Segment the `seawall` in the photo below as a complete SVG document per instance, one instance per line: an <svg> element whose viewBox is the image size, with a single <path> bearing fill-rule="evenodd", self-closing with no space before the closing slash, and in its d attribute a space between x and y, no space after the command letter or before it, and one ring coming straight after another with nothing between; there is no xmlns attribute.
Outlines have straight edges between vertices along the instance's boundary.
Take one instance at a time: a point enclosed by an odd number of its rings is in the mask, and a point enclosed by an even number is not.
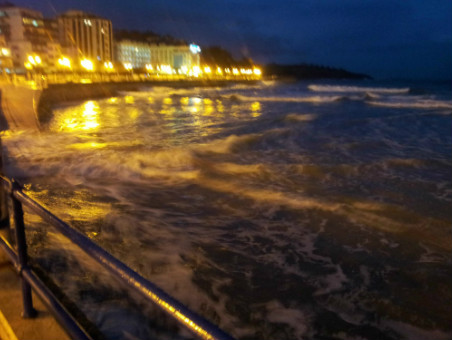
<svg viewBox="0 0 452 340"><path fill-rule="evenodd" d="M50 121L52 117L53 108L60 103L87 99L106 98L117 95L119 91L137 91L144 88L148 88L156 86L162 86L176 88L205 87L218 87L225 86L237 83L245 83L250 84L258 82L253 80L240 80L236 81L226 80L192 80L160 81L132 82L112 82L83 84L79 83L51 84L44 89L33 89L29 86L8 84L0 84L1 96L1 105L0 124L1 130L13 129L38 129Z"/></svg>
<svg viewBox="0 0 452 340"><path fill-rule="evenodd" d="M0 115L0 130L19 130L39 129L40 126L38 114L38 107L40 100L42 90L35 88L26 84L21 84L17 85L9 83L0 83L0 96L1 100Z"/></svg>
<svg viewBox="0 0 452 340"><path fill-rule="evenodd" d="M180 80L176 81L157 81L135 82L117 82L99 83L81 84L77 83L55 84L49 85L42 93L37 110L38 119L40 123L45 124L52 118L52 111L55 106L61 103L66 102L88 99L102 98L106 98L117 95L119 91L137 91L144 88L148 88L156 86L162 86L176 88L203 87L210 86L226 86L236 82L227 81L191 80ZM252 81L246 81L248 84Z"/></svg>

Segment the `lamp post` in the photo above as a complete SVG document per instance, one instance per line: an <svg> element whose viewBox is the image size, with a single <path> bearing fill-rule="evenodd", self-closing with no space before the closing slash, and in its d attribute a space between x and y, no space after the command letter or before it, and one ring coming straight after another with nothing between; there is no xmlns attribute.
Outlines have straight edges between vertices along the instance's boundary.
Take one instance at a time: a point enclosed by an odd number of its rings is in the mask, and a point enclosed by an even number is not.
<svg viewBox="0 0 452 340"><path fill-rule="evenodd" d="M104 73L101 74L101 80L102 78L104 82L106 78L107 81L111 81L111 74L114 70L114 66L112 62L110 61L105 61L103 65L104 67Z"/></svg>
<svg viewBox="0 0 452 340"><path fill-rule="evenodd" d="M124 63L123 65L125 70L128 71L127 77L128 79L126 80L130 80L131 77L133 80L133 65L130 63Z"/></svg>
<svg viewBox="0 0 452 340"><path fill-rule="evenodd" d="M68 71L72 69L71 61L68 57L62 56L62 57L58 59L58 64L60 68L64 71ZM65 79L62 81L66 80L67 82L67 79L65 76L66 79Z"/></svg>
<svg viewBox="0 0 452 340"><path fill-rule="evenodd" d="M26 73L34 79L31 80L35 81L37 71L41 69L42 60L40 56L36 54L32 54L27 56L27 60L24 64L25 68L30 72Z"/></svg>

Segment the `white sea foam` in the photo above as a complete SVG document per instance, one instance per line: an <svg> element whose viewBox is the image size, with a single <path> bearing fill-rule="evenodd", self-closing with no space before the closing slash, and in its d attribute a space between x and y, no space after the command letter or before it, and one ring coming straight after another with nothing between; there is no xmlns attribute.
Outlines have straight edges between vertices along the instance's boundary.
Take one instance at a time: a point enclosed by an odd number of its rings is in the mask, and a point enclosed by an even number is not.
<svg viewBox="0 0 452 340"><path fill-rule="evenodd" d="M427 99L419 99L413 98L409 100L391 101L367 101L368 104L376 106L395 108L407 108L430 109L452 109L452 101L433 100Z"/></svg>
<svg viewBox="0 0 452 340"><path fill-rule="evenodd" d="M335 102L344 98L341 96L310 96L288 97L265 96L267 97L247 96L238 94L234 94L229 96L230 100L242 101L273 102L311 103L326 103Z"/></svg>
<svg viewBox="0 0 452 340"><path fill-rule="evenodd" d="M248 134L240 136L235 135L231 135L225 138L212 141L206 144L199 144L193 147L195 150L205 152L223 153L227 153L231 152L234 148L239 147L244 147L248 144L252 143L258 140L262 136L259 134Z"/></svg>
<svg viewBox="0 0 452 340"><path fill-rule="evenodd" d="M358 92L373 93L390 94L403 93L407 93L411 90L408 88L394 88L376 87L346 86L324 85L309 85L308 88L309 90L317 92L332 92L345 93Z"/></svg>
<svg viewBox="0 0 452 340"><path fill-rule="evenodd" d="M390 320L385 319L381 321L382 325L389 328L393 329L403 336L404 339L415 340L450 340L452 337L452 332L446 332L439 330L427 330L414 326L410 324L398 321Z"/></svg>
<svg viewBox="0 0 452 340"><path fill-rule="evenodd" d="M294 330L295 335L297 339L301 339L305 336L309 329L308 325L310 324L310 317L306 315L306 313L298 309L284 307L282 304L275 300L266 303L267 314L267 318L270 322L287 324L291 326Z"/></svg>
<svg viewBox="0 0 452 340"><path fill-rule="evenodd" d="M319 280L318 284L319 288L317 290L314 294L318 296L319 295L323 295L328 294L332 292L339 291L343 289L346 282L348 282L348 278L346 276L343 272L341 267L338 265L336 268L336 272L331 274L322 276Z"/></svg>
<svg viewBox="0 0 452 340"><path fill-rule="evenodd" d="M445 262L449 260L442 254L432 249L431 247L427 246L421 242L418 244L426 251L420 255L419 263L443 263Z"/></svg>
<svg viewBox="0 0 452 340"><path fill-rule="evenodd" d="M200 183L203 186L219 192L231 193L244 198L248 198L253 200L259 204L267 204L272 206L276 206L280 205L289 207L295 209L319 209L327 211L333 211L339 208L340 205L333 204L308 197L300 195L292 195L277 191L247 186L242 184L213 179L204 178Z"/></svg>
<svg viewBox="0 0 452 340"><path fill-rule="evenodd" d="M366 92L365 95L365 99L377 99L381 98L381 95L379 95L375 93L370 92Z"/></svg>

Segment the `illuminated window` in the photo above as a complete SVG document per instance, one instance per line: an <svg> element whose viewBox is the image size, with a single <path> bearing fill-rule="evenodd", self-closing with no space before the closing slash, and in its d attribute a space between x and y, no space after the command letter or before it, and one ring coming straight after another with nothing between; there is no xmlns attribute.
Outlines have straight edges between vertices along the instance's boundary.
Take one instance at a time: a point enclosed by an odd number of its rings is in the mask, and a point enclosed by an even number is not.
<svg viewBox="0 0 452 340"><path fill-rule="evenodd" d="M28 18L24 17L22 20L24 25L31 25L35 27L43 26L43 22L42 20L38 20L30 18Z"/></svg>

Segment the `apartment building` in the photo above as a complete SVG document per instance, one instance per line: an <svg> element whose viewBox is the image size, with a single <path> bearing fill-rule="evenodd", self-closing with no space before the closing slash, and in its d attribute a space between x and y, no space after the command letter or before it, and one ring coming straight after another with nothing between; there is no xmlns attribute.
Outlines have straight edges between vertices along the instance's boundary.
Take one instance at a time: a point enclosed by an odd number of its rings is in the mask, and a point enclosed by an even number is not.
<svg viewBox="0 0 452 340"><path fill-rule="evenodd" d="M33 67L47 67L52 65L53 61L48 55L49 47L49 41L47 36L43 17L41 13L37 11L25 8L18 7L8 3L0 6L0 33L10 50L13 67L17 72L25 69L25 64L29 63L31 57L33 61ZM58 47L53 46L52 50Z"/></svg>
<svg viewBox="0 0 452 340"><path fill-rule="evenodd" d="M128 40L123 40L115 42L115 57L117 61L123 64L131 64L133 69L141 69L146 67L146 65L151 65L154 72L159 72L168 73L172 72L181 73L186 73L194 67L199 66L200 60L200 48L196 45L177 45L155 44L150 44L143 42L139 42Z"/></svg>
<svg viewBox="0 0 452 340"><path fill-rule="evenodd" d="M113 60L113 30L111 21L107 19L86 12L75 10L71 10L57 17L59 33L59 40L62 46L64 52L74 60L90 59L101 63Z"/></svg>

